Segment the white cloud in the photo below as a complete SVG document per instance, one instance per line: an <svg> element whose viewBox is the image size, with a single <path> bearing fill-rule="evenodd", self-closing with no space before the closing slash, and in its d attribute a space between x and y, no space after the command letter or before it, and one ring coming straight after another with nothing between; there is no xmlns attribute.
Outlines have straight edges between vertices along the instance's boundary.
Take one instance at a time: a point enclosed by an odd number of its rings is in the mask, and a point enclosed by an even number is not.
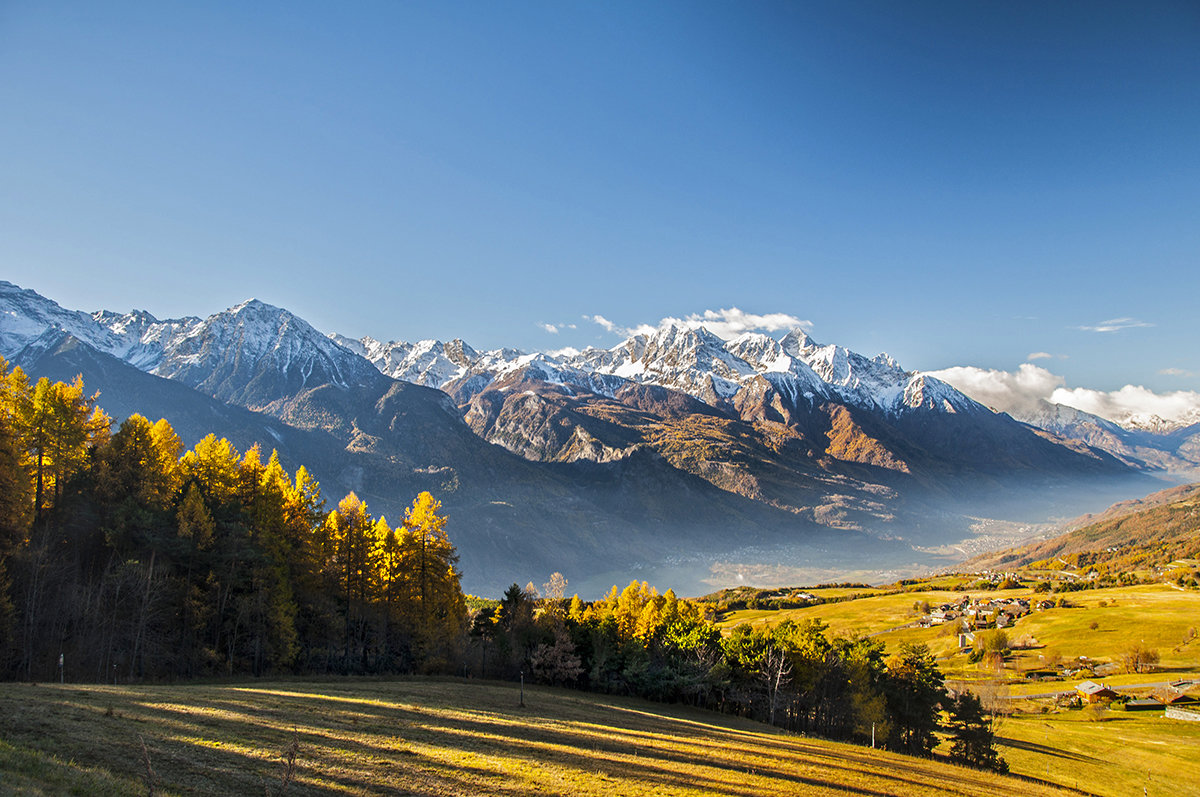
<svg viewBox="0 0 1200 797"><path fill-rule="evenodd" d="M1200 376L1200 373L1183 369L1171 367L1163 369L1158 372L1161 375L1188 377L1195 377Z"/></svg>
<svg viewBox="0 0 1200 797"><path fill-rule="evenodd" d="M1051 396L1050 400L1056 403L1064 404L1108 419L1118 423L1143 422L1157 417L1171 423L1192 423L1200 420L1200 393L1193 391L1180 391L1158 394L1142 386L1127 385L1116 391L1105 392L1082 388L1058 388Z"/></svg>
<svg viewBox="0 0 1200 797"><path fill-rule="evenodd" d="M538 326L548 333L555 334L559 334L559 327L553 324L545 323L539 323Z"/></svg>
<svg viewBox="0 0 1200 797"><path fill-rule="evenodd" d="M688 315L685 323L693 328L702 326L719 337L730 339L746 332L759 330L771 332L799 327L808 330L812 328L812 322L785 313L772 313L763 315L747 313L735 307L717 311L706 310L701 314Z"/></svg>
<svg viewBox="0 0 1200 797"><path fill-rule="evenodd" d="M1107 333L1119 332L1125 329L1134 328L1150 327L1154 324L1127 317L1102 321L1095 325L1087 326L1078 326L1079 330Z"/></svg>
<svg viewBox="0 0 1200 797"><path fill-rule="evenodd" d="M663 318L655 325L643 323L630 327L621 327L600 315L584 316L584 319L599 325L609 332L628 337L634 335L651 335L663 328L674 325L693 329L703 327L722 339L730 339L744 333L757 330L771 332L794 328L811 329L812 322L786 313L752 314L734 307L720 310L706 310L702 313L692 314L683 319L672 317Z"/></svg>
<svg viewBox="0 0 1200 797"><path fill-rule="evenodd" d="M1041 359L1056 359L1063 360L1068 359L1068 355L1060 354L1054 354L1042 351L1029 353L1026 359L1028 361L1033 361Z"/></svg>
<svg viewBox="0 0 1200 797"><path fill-rule="evenodd" d="M596 313L595 315L584 315L583 318L602 327L605 331L623 337L630 337L636 335L649 335L654 334L658 328L647 324L642 324L632 327L625 327L618 325L605 317ZM572 329L576 327L571 326Z"/></svg>
<svg viewBox="0 0 1200 797"><path fill-rule="evenodd" d="M1024 363L1014 372L959 366L929 373L984 404L998 410L1019 415L1037 410L1040 401L1066 405L1121 424L1143 421L1156 417L1172 423L1192 423L1200 420L1200 393L1189 391L1156 393L1142 386L1127 385L1116 391L1101 391L1085 388L1067 388L1064 378L1036 365Z"/></svg>
<svg viewBox="0 0 1200 797"><path fill-rule="evenodd" d="M609 332L617 331L616 324L601 315L598 314L590 316L586 315L583 316L584 320L590 321L599 325Z"/></svg>
<svg viewBox="0 0 1200 797"><path fill-rule="evenodd" d="M1040 401L1049 400L1055 390L1065 385L1065 380L1045 369L1030 363L1024 363L1014 372L985 369L972 366L959 366L931 372L931 375L951 385L977 401L1000 411L1020 414L1036 410Z"/></svg>

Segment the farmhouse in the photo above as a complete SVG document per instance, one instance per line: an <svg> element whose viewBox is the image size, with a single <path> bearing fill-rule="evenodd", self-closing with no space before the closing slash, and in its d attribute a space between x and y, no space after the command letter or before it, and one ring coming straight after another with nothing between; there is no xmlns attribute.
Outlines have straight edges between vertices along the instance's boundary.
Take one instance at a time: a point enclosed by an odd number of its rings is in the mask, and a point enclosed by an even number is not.
<svg viewBox="0 0 1200 797"><path fill-rule="evenodd" d="M1102 701L1111 700L1117 696L1117 692L1105 686L1089 680L1083 682L1076 686L1076 691L1090 703L1094 703Z"/></svg>
<svg viewBox="0 0 1200 797"><path fill-rule="evenodd" d="M1196 695L1188 694L1173 688L1169 688L1159 692L1155 695L1163 704L1173 706L1191 706L1200 703L1200 699Z"/></svg>

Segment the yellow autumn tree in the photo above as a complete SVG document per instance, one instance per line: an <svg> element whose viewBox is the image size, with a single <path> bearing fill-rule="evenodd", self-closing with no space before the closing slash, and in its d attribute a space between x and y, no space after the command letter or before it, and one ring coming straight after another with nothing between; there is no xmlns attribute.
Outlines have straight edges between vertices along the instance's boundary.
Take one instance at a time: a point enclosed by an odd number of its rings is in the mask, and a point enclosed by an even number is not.
<svg viewBox="0 0 1200 797"><path fill-rule="evenodd" d="M39 380L28 398L20 400L16 409L16 420L26 442L34 484L34 514L37 519L46 508L60 499L67 481L87 466L89 450L107 441L112 420L95 405L95 396L86 396L81 376L71 383L51 382L45 376Z"/></svg>
<svg viewBox="0 0 1200 797"><path fill-rule="evenodd" d="M404 544L415 605L413 630L417 649L422 653L427 667L441 666L448 657L466 623L466 606L460 583L460 575L456 568L458 555L446 532L447 518L441 514L441 505L429 492L421 492L406 511L403 527L405 533Z"/></svg>
<svg viewBox="0 0 1200 797"><path fill-rule="evenodd" d="M240 457L236 448L226 439L209 434L184 455L180 463L184 481L190 478L197 480L211 507L227 503L235 497L238 490L240 470Z"/></svg>
<svg viewBox="0 0 1200 797"><path fill-rule="evenodd" d="M326 524L333 554L331 572L341 599L343 615L343 664L347 667L364 667L368 653L366 641L373 578L376 568L374 557L377 547L374 542L375 525L368 513L366 505L352 491L339 504L336 510L329 513Z"/></svg>

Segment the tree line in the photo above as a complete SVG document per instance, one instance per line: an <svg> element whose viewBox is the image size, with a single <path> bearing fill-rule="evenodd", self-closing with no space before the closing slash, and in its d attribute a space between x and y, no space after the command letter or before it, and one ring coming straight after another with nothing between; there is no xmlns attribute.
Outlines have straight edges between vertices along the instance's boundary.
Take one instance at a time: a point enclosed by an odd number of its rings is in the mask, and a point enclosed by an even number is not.
<svg viewBox="0 0 1200 797"><path fill-rule="evenodd" d="M0 675L35 680L63 677L103 681L300 672L353 673L435 671L451 666L467 615L454 553L437 500L422 492L394 529L351 493L328 512L318 484L302 466L289 475L273 451L264 463L259 447L240 453L229 441L210 435L187 451L169 423L133 415L116 428L78 379L71 383L31 380L0 358Z"/></svg>
<svg viewBox="0 0 1200 797"><path fill-rule="evenodd" d="M644 582L633 581L621 591L615 585L605 598L589 603L564 597L566 581L556 573L540 595L533 585L511 585L497 605L473 610L471 626L473 669L488 677L527 678L544 683L692 705L760 720L797 732L879 746L914 755L929 756L943 732L952 736L951 759L973 766L1008 771L993 747L992 721L974 694L949 694L931 651L924 644L904 644L890 656L882 643L863 637L829 637L827 625L815 620L785 621L769 628L740 624L724 634L715 624L712 606L679 598L670 590L661 594Z"/></svg>

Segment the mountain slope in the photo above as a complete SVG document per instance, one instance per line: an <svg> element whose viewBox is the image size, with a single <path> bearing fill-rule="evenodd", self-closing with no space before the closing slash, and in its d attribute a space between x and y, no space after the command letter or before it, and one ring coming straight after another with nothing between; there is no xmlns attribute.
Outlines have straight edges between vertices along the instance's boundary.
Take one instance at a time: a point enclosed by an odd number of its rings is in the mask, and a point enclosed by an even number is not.
<svg viewBox="0 0 1200 797"><path fill-rule="evenodd" d="M1137 468L1182 473L1196 470L1200 465L1200 424L1170 428L1164 431L1153 431L1141 428L1127 428L1097 416L1068 406L1041 401L1034 408L1009 413L1017 420L1065 439L1078 441L1090 447L1105 451L1129 465Z"/></svg>
<svg viewBox="0 0 1200 797"><path fill-rule="evenodd" d="M1200 484L1192 484L1161 491L1140 499L1117 503L1098 515L1087 515L1066 524L1071 530L1048 539L1015 548L982 555L964 563L964 567L978 569L1016 568L1042 561L1072 557L1077 561L1086 554L1086 564L1119 563L1128 567L1162 566L1179 559L1200 558Z"/></svg>

